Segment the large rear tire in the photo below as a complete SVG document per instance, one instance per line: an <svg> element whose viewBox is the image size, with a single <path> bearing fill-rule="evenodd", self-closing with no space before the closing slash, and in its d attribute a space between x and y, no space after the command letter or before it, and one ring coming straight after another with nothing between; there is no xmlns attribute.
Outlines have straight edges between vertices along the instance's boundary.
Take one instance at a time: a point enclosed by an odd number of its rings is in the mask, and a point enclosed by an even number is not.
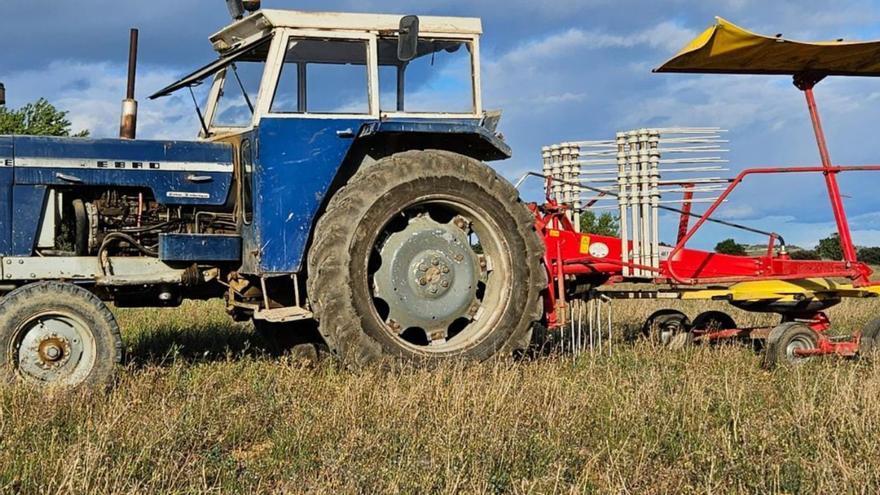
<svg viewBox="0 0 880 495"><path fill-rule="evenodd" d="M123 347L118 324L106 305L93 294L75 285L53 281L37 283L20 288L6 295L0 302L0 376L9 381L20 381L46 387L69 389L75 388L100 389L111 385L122 357Z"/></svg>
<svg viewBox="0 0 880 495"><path fill-rule="evenodd" d="M385 158L359 172L333 197L318 223L309 257L308 293L325 341L346 363L358 365L378 361L383 355L425 365L456 357L480 361L499 355L509 355L529 348L533 324L542 318L542 294L548 279L542 263L544 246L534 227L534 219L512 185L482 163L465 156L443 151L411 151Z"/></svg>

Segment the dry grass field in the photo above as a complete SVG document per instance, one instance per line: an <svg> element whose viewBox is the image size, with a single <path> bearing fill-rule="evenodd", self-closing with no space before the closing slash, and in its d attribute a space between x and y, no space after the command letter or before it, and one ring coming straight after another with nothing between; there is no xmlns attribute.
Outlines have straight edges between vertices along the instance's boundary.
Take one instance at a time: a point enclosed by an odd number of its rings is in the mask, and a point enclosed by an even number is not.
<svg viewBox="0 0 880 495"><path fill-rule="evenodd" d="M110 393L46 395L20 387L0 386L0 493L787 493L877 493L880 489L878 425L880 421L880 367L864 362L825 360L771 373L759 369L760 357L748 348L733 346L664 351L642 344L617 343L612 357L550 358L525 363L497 362L480 365L453 365L432 371L406 369L346 371L330 362L314 365L266 356L247 325L231 324L217 304L190 304L176 311L119 311L130 359L117 387ZM878 301L849 301L832 312L838 324L858 327L880 312ZM618 328L635 328L659 304L644 302L615 303ZM767 318L736 313L742 323L770 323ZM691 316L705 306L685 306Z"/></svg>

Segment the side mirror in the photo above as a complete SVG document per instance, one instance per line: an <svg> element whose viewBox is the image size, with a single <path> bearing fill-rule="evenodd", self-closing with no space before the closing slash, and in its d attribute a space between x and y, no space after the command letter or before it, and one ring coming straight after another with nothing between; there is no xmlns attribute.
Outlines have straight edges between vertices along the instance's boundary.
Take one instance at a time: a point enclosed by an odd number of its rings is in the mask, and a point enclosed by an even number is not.
<svg viewBox="0 0 880 495"><path fill-rule="evenodd" d="M420 22L418 16L404 16L400 22L398 52L398 59L403 62L408 62L416 58L418 54L418 48L419 28Z"/></svg>
<svg viewBox="0 0 880 495"><path fill-rule="evenodd" d="M244 14L244 8L242 0L225 0L230 14L233 20L239 20L243 18Z"/></svg>

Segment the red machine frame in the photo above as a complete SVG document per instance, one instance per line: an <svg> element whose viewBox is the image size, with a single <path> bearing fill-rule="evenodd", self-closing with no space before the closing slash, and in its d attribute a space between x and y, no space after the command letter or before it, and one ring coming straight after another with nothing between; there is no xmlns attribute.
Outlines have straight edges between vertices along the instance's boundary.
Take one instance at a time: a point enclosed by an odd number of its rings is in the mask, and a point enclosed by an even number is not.
<svg viewBox="0 0 880 495"><path fill-rule="evenodd" d="M769 280L797 280L823 278L844 278L852 280L854 288L878 285L870 280L873 270L858 260L837 178L838 174L846 172L880 171L880 165L836 166L832 163L813 89L825 77L821 75L801 74L794 77L795 86L804 93L811 118L821 159L822 166L748 168L739 173L702 215L692 214L688 201L680 212L679 234L676 246L657 268L624 262L622 240L617 238L578 232L567 215L568 207L548 198L544 205L531 204L536 220L536 229L542 234L547 248L545 259L550 281L545 302L548 326L552 328L565 325L566 283L577 278L587 278L595 286L624 281L623 268L628 267L654 273L653 282L676 287ZM687 248L687 244L708 221L720 222L710 218L736 188L748 177L758 175L820 173L824 175L843 254L843 261L810 261L792 260L784 250L776 251L780 236L770 233L766 255L757 257L733 256ZM858 333L846 340L832 339L824 334L830 327L827 316L820 312L800 315L820 336L816 349L798 351L799 355L807 356L833 354L850 356L858 353L860 337ZM724 329L698 338L709 340L739 336L754 329ZM589 246L598 242L605 244L609 251L605 258L597 258L590 255ZM546 176L548 188L555 179ZM698 218L694 225L690 226L690 217Z"/></svg>

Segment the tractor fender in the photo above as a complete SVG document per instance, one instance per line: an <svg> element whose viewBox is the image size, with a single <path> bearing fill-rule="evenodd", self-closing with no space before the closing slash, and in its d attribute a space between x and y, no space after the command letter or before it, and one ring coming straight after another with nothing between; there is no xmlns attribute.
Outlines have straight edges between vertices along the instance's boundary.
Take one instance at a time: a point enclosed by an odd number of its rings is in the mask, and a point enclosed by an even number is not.
<svg viewBox="0 0 880 495"><path fill-rule="evenodd" d="M404 121L390 120L388 121L370 122L363 125L358 133L357 144L372 147L379 145L390 146L397 152L409 149L439 149L454 152L483 161L494 161L512 158L512 150L501 138L475 120L433 121L408 120Z"/></svg>

